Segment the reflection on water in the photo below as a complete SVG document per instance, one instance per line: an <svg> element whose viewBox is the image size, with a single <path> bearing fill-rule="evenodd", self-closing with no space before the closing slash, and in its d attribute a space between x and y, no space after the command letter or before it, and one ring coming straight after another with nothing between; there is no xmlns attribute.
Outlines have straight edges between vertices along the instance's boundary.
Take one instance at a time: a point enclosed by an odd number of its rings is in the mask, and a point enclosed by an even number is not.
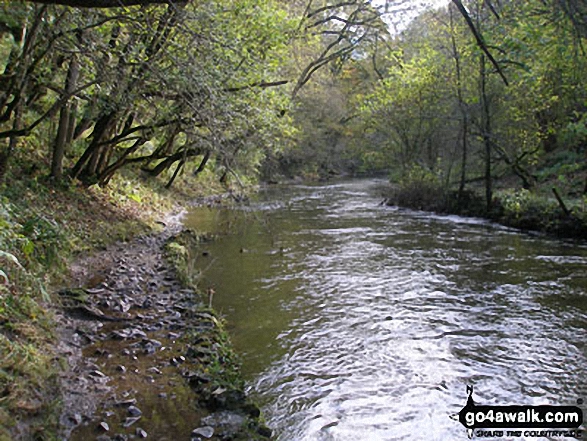
<svg viewBox="0 0 587 441"><path fill-rule="evenodd" d="M482 404L575 405L579 397L587 400L587 247L539 237L532 237L479 220L438 216L380 206L375 181L357 181L335 185L282 187L267 190L248 209L229 211L196 209L188 222L197 229L227 233L206 246L206 256L198 257L198 266L205 270L204 286L215 286L214 306L227 316L237 350L241 353L250 391L262 405L268 423L283 440L436 440L465 439L464 428L447 417L463 408L466 398L465 385L474 383L477 401Z"/></svg>

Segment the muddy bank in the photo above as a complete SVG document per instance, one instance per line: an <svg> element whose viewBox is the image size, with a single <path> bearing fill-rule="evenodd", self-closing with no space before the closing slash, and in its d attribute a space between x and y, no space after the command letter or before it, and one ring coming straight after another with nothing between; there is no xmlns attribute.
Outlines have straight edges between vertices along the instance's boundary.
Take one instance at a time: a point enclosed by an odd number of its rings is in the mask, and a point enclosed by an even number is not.
<svg viewBox="0 0 587 441"><path fill-rule="evenodd" d="M61 325L58 352L67 362L67 368L62 376L63 409L60 421L62 430L61 438L73 440L120 440L145 438L163 440L241 440L269 439L272 433L259 422L259 410L246 399L236 360L221 322L199 292L187 284L181 267L186 258L187 249L181 242L196 240L190 233L182 232L177 219L169 219L163 233L139 238L129 243L121 243L77 262L71 268L73 284L59 292L61 304L59 321Z"/></svg>

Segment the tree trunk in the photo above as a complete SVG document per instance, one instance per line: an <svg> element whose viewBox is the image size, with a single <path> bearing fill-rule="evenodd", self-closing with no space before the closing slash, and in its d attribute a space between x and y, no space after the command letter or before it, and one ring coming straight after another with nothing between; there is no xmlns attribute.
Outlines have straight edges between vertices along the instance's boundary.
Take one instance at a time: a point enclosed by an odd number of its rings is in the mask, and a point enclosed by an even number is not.
<svg viewBox="0 0 587 441"><path fill-rule="evenodd" d="M62 107L60 111L59 125L56 138L54 145L51 168L51 176L58 181L62 180L63 176L63 160L67 144L70 142L71 133L72 113L72 103L68 100ZM79 66L77 58L74 54L70 62L64 89L64 93L67 97L72 94L76 87L77 81L79 74Z"/></svg>
<svg viewBox="0 0 587 441"><path fill-rule="evenodd" d="M16 148L18 141L18 136L11 136L8 141L8 145L0 153L0 183L4 182L5 177L8 170L9 161L13 153ZM22 103L19 103L15 108L14 112L13 127L14 130L20 130L22 123L21 119L22 117Z"/></svg>
<svg viewBox="0 0 587 441"><path fill-rule="evenodd" d="M156 166L152 169L144 170L152 176L158 176L164 171L172 167L174 163L185 158L199 155L203 152L198 148L184 150L188 147L184 147L174 154L166 158L162 161Z"/></svg>
<svg viewBox="0 0 587 441"><path fill-rule="evenodd" d="M101 186L105 186L109 183L110 179L114 176L115 172L129 162L128 157L139 149L147 140L143 138L140 138L129 148L125 150L122 156L114 163L104 169L100 174L99 179L99 183Z"/></svg>
<svg viewBox="0 0 587 441"><path fill-rule="evenodd" d="M204 156L200 164L194 173L194 176L196 176L202 172L205 168L209 160L211 155L211 151L209 150L207 151L206 151Z"/></svg>
<svg viewBox="0 0 587 441"><path fill-rule="evenodd" d="M482 128L482 134L484 149L484 174L485 186L486 208L489 213L492 205L493 190L491 161L492 157L491 126L491 121L489 103L487 92L487 75L485 54L481 54L480 57L480 75L481 85L480 89L481 94Z"/></svg>
<svg viewBox="0 0 587 441"><path fill-rule="evenodd" d="M101 144L104 134L108 131L115 118L116 112L111 112L100 117L95 125L92 136L92 141L83 154L71 170L71 175L73 179L77 179L83 176L85 180L95 173L102 145Z"/></svg>
<svg viewBox="0 0 587 441"><path fill-rule="evenodd" d="M180 171L183 167L185 163L185 159L182 159L178 164L175 170L173 175L166 185L165 186L166 189L172 188L171 187L176 178L179 174Z"/></svg>
<svg viewBox="0 0 587 441"><path fill-rule="evenodd" d="M462 140L461 171L460 182L459 186L458 195L459 203L462 201L464 194L466 183L466 173L468 157L468 118L465 113L463 116Z"/></svg>
<svg viewBox="0 0 587 441"><path fill-rule="evenodd" d="M455 63L455 67L457 83L457 96L462 119L461 148L462 148L461 161L461 172L458 193L458 202L459 206L462 204L463 200L466 183L466 178L468 155L469 116L464 99L463 88L461 63L460 62L460 55L456 41L453 17L453 9L449 7L451 34L451 39L453 56Z"/></svg>

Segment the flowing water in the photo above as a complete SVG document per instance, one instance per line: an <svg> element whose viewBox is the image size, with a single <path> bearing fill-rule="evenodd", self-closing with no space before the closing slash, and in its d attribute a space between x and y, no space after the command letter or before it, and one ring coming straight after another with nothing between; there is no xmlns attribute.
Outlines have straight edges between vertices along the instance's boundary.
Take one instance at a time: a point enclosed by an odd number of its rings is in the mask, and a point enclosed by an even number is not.
<svg viewBox="0 0 587 441"><path fill-rule="evenodd" d="M204 272L202 287L216 290L212 304L226 316L236 349L241 354L250 392L262 406L267 423L281 440L466 440L465 428L448 417L466 404L466 385L475 385L475 402L490 405L576 405L587 398L587 246L522 233L480 220L408 211L380 205L379 182L365 180L330 185L275 187L265 190L247 208L238 210L195 209L187 223L196 229L217 232L218 239L205 245L195 264Z"/></svg>

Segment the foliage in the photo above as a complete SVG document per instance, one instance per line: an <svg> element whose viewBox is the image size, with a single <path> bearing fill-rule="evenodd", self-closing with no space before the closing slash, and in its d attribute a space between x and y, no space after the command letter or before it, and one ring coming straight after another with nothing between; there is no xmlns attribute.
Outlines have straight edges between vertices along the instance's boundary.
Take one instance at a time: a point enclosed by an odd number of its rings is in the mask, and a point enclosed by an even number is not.
<svg viewBox="0 0 587 441"><path fill-rule="evenodd" d="M63 163L70 167L70 175L88 184L107 185L121 168L139 164L150 174L158 176L170 169L169 186L188 167L199 172L212 163L222 181L232 177L240 183L242 174L254 177L267 150L279 150L291 126L289 118L280 112L288 107L285 89L276 87L288 81L277 81L293 25L278 3L253 0L236 0L228 4L224 2L130 9L125 12L114 10L84 10L74 14L68 9L56 6L3 5L0 16L13 38L18 38L19 32L28 31L24 48L12 50L4 65L8 80L0 100L0 137L10 142L1 155L4 162L14 154L15 146L29 140L35 141L39 129L54 136L53 148L45 154L52 158L51 175L61 180ZM8 27L8 16L21 18ZM17 9L21 15L15 17L10 9Z"/></svg>
<svg viewBox="0 0 587 441"><path fill-rule="evenodd" d="M360 119L371 140L364 158L388 156L391 175L403 180L414 167L422 167L432 171L447 189L453 187L463 202L467 184L483 181L489 196L493 185L514 186L511 176L517 178L520 186L528 189L544 185L548 194L552 185L558 186L565 196L575 197L587 191L584 155L585 149L585 91L581 79L587 75L587 58L581 50L585 43L573 30L575 24L562 14L554 21L552 13L540 8L539 2L504 2L491 12L486 2L468 1L467 6L476 27L482 34L488 48L493 51L509 86L489 66L467 26L452 5L422 14L387 48L388 65L384 76L376 82L371 92L359 96Z"/></svg>
<svg viewBox="0 0 587 441"><path fill-rule="evenodd" d="M532 218L539 218L545 216L550 218L556 215L558 210L557 203L538 196L528 190L522 189L515 191L508 191L501 193L499 197L505 216L514 220L519 221L523 217Z"/></svg>

